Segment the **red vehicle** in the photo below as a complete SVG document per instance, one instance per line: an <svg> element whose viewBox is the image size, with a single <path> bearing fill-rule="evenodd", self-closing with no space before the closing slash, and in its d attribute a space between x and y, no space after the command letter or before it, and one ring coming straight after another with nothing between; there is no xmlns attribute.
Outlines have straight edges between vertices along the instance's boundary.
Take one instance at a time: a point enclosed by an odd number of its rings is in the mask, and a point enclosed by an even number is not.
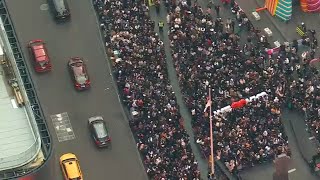
<svg viewBox="0 0 320 180"><path fill-rule="evenodd" d="M29 176L21 178L18 180L32 180L36 179L32 176Z"/></svg>
<svg viewBox="0 0 320 180"><path fill-rule="evenodd" d="M84 58L77 57L73 57L69 60L68 65L68 66L71 76L71 77L74 83L76 90L85 90L90 88L90 81L85 63L83 59Z"/></svg>
<svg viewBox="0 0 320 180"><path fill-rule="evenodd" d="M35 70L35 71L40 73L43 72L51 71L52 67L45 44L43 41L44 40L33 40L28 43L28 47L31 53L33 58L33 62Z"/></svg>

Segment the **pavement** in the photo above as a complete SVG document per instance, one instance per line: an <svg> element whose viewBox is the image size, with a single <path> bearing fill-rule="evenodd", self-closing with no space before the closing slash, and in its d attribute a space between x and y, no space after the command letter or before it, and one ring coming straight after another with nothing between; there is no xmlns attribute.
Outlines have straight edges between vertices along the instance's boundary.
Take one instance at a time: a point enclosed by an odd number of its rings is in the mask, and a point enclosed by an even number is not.
<svg viewBox="0 0 320 180"><path fill-rule="evenodd" d="M46 118L53 141L53 154L45 166L39 172L36 176L38 180L61 180L63 179L58 162L61 155L70 152L75 154L79 158L82 171L84 175L84 179L95 180L102 180L107 178L114 180L126 180L134 178L136 180L143 180L147 179L136 145L119 101L116 88L108 65L104 47L100 34L94 9L89 0L85 1L68 1L70 6L72 16L71 21L63 24L57 24L53 21L53 17L47 9L46 0L34 0L30 1L8 0L6 2L25 58L33 79L38 96ZM45 74L38 74L34 73L28 51L26 47L28 41L34 39L42 39L46 41L48 50L53 64L53 71ZM68 58L73 56L79 56L85 58L90 77L92 82L92 86L90 90L82 92L76 92L72 84L70 76L67 70L67 64ZM108 149L97 150L89 134L87 126L87 118L95 115L102 115L106 120L112 139L112 147ZM55 127L51 119L51 115L57 114L67 112L75 137L76 138L68 141L59 142L57 136Z"/></svg>
<svg viewBox="0 0 320 180"><path fill-rule="evenodd" d="M300 6L293 6L293 12L291 20L289 22L285 22L279 19L280 18L273 17L266 11L265 11L259 14L265 14L270 20L276 28L276 29L280 30L280 32L284 38L288 41L292 42L294 39L298 39L300 38L298 34L296 33L295 28L303 22L307 25L307 29L313 29L317 31L318 33L318 38L320 31L320 27L319 23L313 23L320 21L320 14L318 13L305 13L301 10ZM264 0L248 0L247 2L249 1L251 6L252 5L254 4L258 7L263 7L264 5ZM243 4L240 2L244 2L243 0L239 0L241 1L236 1L240 4Z"/></svg>
<svg viewBox="0 0 320 180"><path fill-rule="evenodd" d="M307 28L307 29L311 29L316 30L318 39L320 39L320 27L319 23L314 23L320 21L320 13L305 13L301 10L300 6L293 6L293 12L291 20L287 22L283 21L276 17L274 17L266 10L259 12L261 19L260 21L256 21L251 13L257 8L264 7L264 0L235 0L246 13L251 21L255 27L257 27L262 30L267 27L273 32L273 36L269 38L271 42L278 41L281 43L286 42L291 42L294 40L302 39L297 33L295 28L303 22L304 22ZM316 53L317 56L319 56L320 51L318 50Z"/></svg>

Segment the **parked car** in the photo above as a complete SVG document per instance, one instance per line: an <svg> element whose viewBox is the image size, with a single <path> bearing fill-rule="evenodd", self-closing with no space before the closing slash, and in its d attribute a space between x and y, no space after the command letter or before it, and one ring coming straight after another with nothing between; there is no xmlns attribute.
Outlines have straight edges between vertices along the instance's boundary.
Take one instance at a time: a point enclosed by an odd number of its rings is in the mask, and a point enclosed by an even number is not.
<svg viewBox="0 0 320 180"><path fill-rule="evenodd" d="M77 57L73 57L69 60L68 65L69 71L71 75L71 77L73 81L74 86L76 89L77 90L85 90L90 88L90 84L91 84L88 74L86 66L84 61L83 58Z"/></svg>
<svg viewBox="0 0 320 180"><path fill-rule="evenodd" d="M66 20L70 19L71 15L68 3L66 0L49 0L49 4L56 20L60 21L62 20Z"/></svg>
<svg viewBox="0 0 320 180"><path fill-rule="evenodd" d="M33 64L35 71L40 73L43 72L51 71L52 67L51 63L45 43L43 40L37 39L38 40L33 40L28 43L28 47L30 51L33 60Z"/></svg>
<svg viewBox="0 0 320 180"><path fill-rule="evenodd" d="M92 137L97 147L106 147L110 145L111 141L107 127L105 122L101 116L96 116L94 117L90 117L88 121L89 125L89 129Z"/></svg>
<svg viewBox="0 0 320 180"><path fill-rule="evenodd" d="M69 153L62 155L60 158L60 164L65 180L83 180L83 176L80 168L79 161L75 155L71 153Z"/></svg>

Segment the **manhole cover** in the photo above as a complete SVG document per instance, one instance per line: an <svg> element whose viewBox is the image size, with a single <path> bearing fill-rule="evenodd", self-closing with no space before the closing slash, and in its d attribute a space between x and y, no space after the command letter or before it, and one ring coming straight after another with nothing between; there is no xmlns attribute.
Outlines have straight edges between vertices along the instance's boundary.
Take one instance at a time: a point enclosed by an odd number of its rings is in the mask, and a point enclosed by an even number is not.
<svg viewBox="0 0 320 180"><path fill-rule="evenodd" d="M43 4L41 5L40 6L40 10L45 11L49 9L49 8L48 4Z"/></svg>

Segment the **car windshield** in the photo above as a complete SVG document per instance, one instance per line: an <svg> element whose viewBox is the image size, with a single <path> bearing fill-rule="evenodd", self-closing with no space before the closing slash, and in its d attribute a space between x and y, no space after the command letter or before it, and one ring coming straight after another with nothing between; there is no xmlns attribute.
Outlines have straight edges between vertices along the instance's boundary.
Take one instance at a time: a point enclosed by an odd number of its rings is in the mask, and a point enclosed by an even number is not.
<svg viewBox="0 0 320 180"><path fill-rule="evenodd" d="M66 159L62 161L62 163L73 162L77 160L74 158L68 158L70 159Z"/></svg>
<svg viewBox="0 0 320 180"><path fill-rule="evenodd" d="M42 68L43 67L49 62L47 61L40 61L39 64Z"/></svg>
<svg viewBox="0 0 320 180"><path fill-rule="evenodd" d="M76 81L80 84L84 84L85 83L87 79L85 75L80 75L76 76Z"/></svg>
<svg viewBox="0 0 320 180"><path fill-rule="evenodd" d="M97 123L93 123L93 127L95 130L96 134L98 138L104 138L109 135L108 134L108 133L103 122L95 122Z"/></svg>

